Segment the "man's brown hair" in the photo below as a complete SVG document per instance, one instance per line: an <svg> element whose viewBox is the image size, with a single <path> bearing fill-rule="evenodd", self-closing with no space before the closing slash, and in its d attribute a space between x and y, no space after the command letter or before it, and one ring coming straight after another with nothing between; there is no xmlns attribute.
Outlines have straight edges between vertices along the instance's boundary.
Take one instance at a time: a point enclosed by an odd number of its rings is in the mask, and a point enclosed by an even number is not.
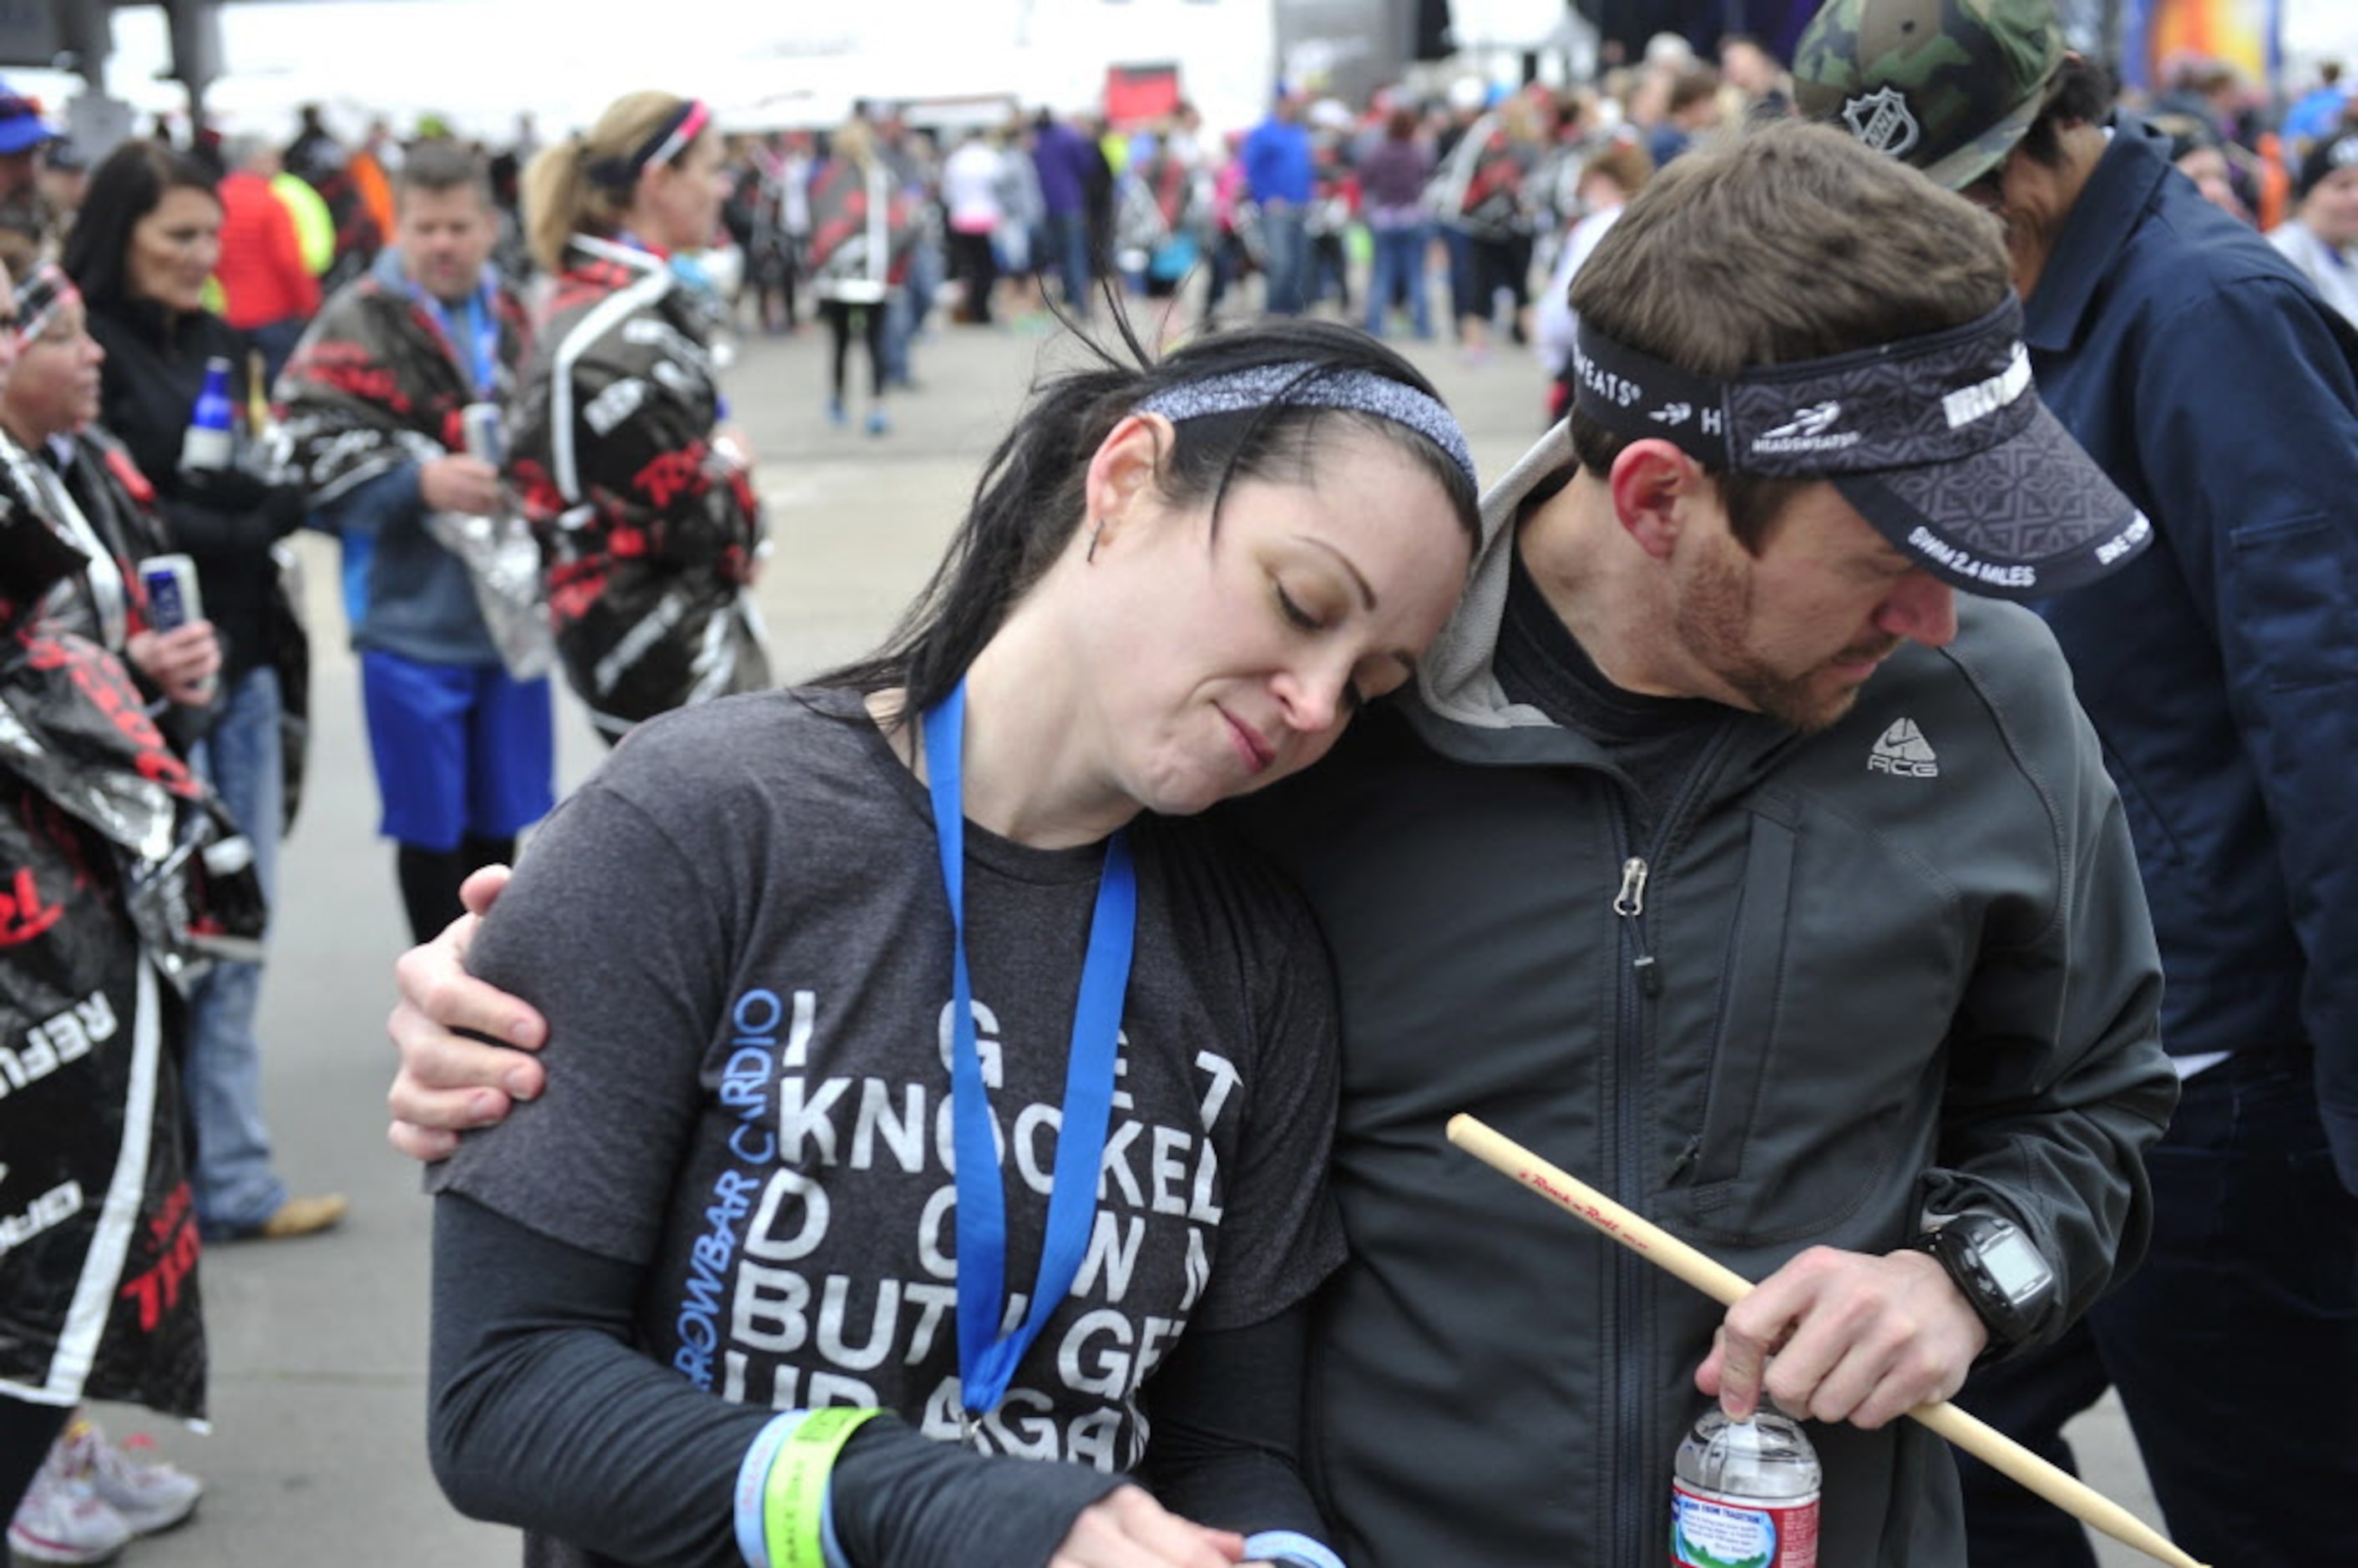
<svg viewBox="0 0 2358 1568"><path fill-rule="evenodd" d="M492 192L486 162L468 149L448 140L423 141L408 150L396 178L396 195L405 195L413 190L438 193L460 189L473 189L487 208L492 204Z"/></svg>
<svg viewBox="0 0 2358 1568"><path fill-rule="evenodd" d="M1825 126L1785 122L1674 159L1636 196L1574 277L1570 304L1581 321L1617 342L1695 374L1725 380L1750 367L1819 358L1918 337L1975 319L1997 305L2011 285L1997 220L1897 161ZM1806 481L1715 473L1736 539L1756 554L1779 511ZM1580 465L1603 477L1628 441L1575 410L1569 432Z"/></svg>

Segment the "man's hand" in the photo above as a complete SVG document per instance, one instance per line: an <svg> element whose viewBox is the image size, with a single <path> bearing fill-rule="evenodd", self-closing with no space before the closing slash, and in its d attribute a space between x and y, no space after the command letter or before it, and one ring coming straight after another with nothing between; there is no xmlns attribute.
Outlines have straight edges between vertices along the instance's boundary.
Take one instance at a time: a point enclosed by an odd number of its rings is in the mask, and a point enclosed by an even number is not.
<svg viewBox="0 0 2358 1568"><path fill-rule="evenodd" d="M1233 1568L1242 1558L1244 1538L1232 1532L1206 1528L1168 1512L1141 1488L1124 1485L1081 1513L1050 1561L1049 1568Z"/></svg>
<svg viewBox="0 0 2358 1568"><path fill-rule="evenodd" d="M1764 1389L1786 1412L1826 1422L1846 1422L1869 1431L1888 1423L1919 1404L1953 1397L1988 1338L1985 1327L1936 1260L1911 1249L1878 1257L1819 1247L1805 1251L1771 1275L1727 1313L1711 1354L1696 1372L1696 1385L1733 1419L1750 1419Z"/></svg>
<svg viewBox="0 0 2358 1568"><path fill-rule="evenodd" d="M401 999L388 1020L388 1033L400 1052L401 1065L387 1100L395 1119L387 1134L396 1151L425 1162L445 1158L456 1149L460 1130L495 1123L506 1116L513 1100L535 1098L545 1085L545 1069L537 1060L518 1051L535 1051L546 1042L546 1023L535 1009L465 973L464 959L474 934L509 880L509 868L492 865L474 872L460 889L467 911L436 939L405 952L395 966ZM507 1044L491 1044L452 1032L462 1030Z"/></svg>
<svg viewBox="0 0 2358 1568"><path fill-rule="evenodd" d="M168 701L184 706L200 706L211 700L214 681L222 664L220 642L211 622L198 620L167 632L146 630L132 634L124 649L131 664L159 688Z"/></svg>
<svg viewBox="0 0 2358 1568"><path fill-rule="evenodd" d="M492 515L502 510L503 500L498 470L490 464L473 457L456 454L427 461L419 468L419 487L422 499L431 508L476 515Z"/></svg>

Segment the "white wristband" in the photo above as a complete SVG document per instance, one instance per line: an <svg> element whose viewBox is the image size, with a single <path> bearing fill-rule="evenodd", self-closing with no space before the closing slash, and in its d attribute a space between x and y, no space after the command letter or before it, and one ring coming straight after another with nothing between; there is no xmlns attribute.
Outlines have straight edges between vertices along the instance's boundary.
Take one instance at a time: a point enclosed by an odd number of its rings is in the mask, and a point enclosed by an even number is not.
<svg viewBox="0 0 2358 1568"><path fill-rule="evenodd" d="M1310 1537L1291 1530L1265 1530L1248 1537L1245 1542L1245 1557L1248 1562L1272 1561L1294 1563L1303 1568L1347 1568L1341 1559L1329 1548Z"/></svg>
<svg viewBox="0 0 2358 1568"><path fill-rule="evenodd" d="M741 1461L734 1495L733 1517L739 1548L747 1568L771 1568L763 1526L763 1499L769 1472L786 1439L806 1416L806 1411L791 1411L780 1413L761 1430Z"/></svg>

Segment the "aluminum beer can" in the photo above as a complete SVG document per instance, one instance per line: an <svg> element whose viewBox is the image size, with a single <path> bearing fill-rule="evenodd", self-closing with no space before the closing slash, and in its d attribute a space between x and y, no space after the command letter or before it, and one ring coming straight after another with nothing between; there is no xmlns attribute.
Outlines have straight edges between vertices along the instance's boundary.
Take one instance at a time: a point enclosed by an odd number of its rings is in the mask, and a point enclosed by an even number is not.
<svg viewBox="0 0 2358 1568"><path fill-rule="evenodd" d="M149 622L158 631L168 632L204 618L198 573L191 558L185 554L176 553L145 557L136 568L147 599ZM198 689L209 698L216 681L209 676Z"/></svg>
<svg viewBox="0 0 2358 1568"><path fill-rule="evenodd" d="M170 631L202 618L202 608L197 571L190 557L183 553L150 557L140 561L138 571L148 600L150 622L159 631Z"/></svg>

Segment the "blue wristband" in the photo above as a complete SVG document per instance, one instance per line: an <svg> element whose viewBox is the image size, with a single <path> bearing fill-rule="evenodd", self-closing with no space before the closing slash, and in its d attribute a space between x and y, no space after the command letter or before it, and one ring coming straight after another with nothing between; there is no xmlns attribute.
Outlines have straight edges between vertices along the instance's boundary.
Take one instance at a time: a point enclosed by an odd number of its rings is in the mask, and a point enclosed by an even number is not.
<svg viewBox="0 0 2358 1568"><path fill-rule="evenodd" d="M1302 1568L1347 1568L1341 1559L1329 1548L1310 1537L1291 1530L1265 1530L1248 1537L1245 1542L1245 1558L1247 1562L1262 1561L1284 1562L1298 1564Z"/></svg>
<svg viewBox="0 0 2358 1568"><path fill-rule="evenodd" d="M768 1475L787 1437L801 1424L807 1411L791 1411L779 1414L763 1428L741 1461L733 1498L733 1519L738 1545L747 1568L770 1568L764 1525L764 1499Z"/></svg>

